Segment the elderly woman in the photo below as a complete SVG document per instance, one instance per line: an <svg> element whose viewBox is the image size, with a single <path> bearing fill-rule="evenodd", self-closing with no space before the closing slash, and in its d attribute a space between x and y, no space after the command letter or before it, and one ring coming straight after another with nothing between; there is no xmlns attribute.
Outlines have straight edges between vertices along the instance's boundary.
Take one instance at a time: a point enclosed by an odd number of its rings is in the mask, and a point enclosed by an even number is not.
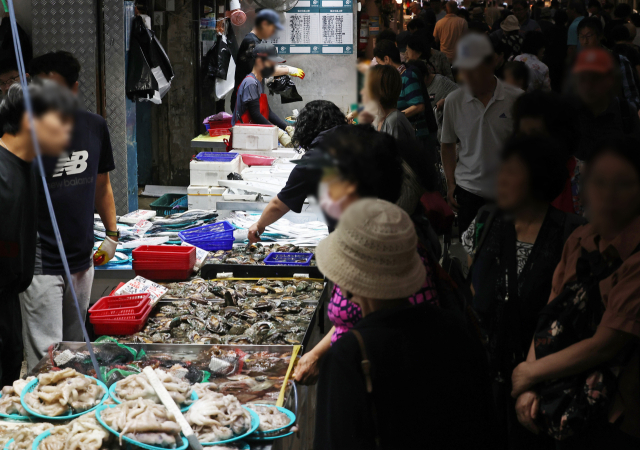
<svg viewBox="0 0 640 450"><path fill-rule="evenodd" d="M468 335L462 323L448 312L426 304L412 306L407 298L421 286L425 277L424 267L416 250L417 238L411 218L396 205L381 200L363 199L352 204L342 217L335 232L318 244L316 257L320 270L341 286L348 297L361 308L363 319L331 348L324 359L319 380L314 449L434 448L447 449L491 448L493 415L480 345Z"/></svg>
<svg viewBox="0 0 640 450"><path fill-rule="evenodd" d="M532 432L550 434L559 440L557 448L586 450L607 448L618 449L640 449L640 376L638 372L638 340L640 336L640 176L640 141L626 137L607 141L594 150L587 161L584 177L584 194L590 223L576 230L566 242L560 262L555 272L549 302L542 312L526 361L516 367L512 375L512 396L517 399L516 408L519 421Z"/></svg>
<svg viewBox="0 0 640 450"><path fill-rule="evenodd" d="M550 443L529 433L519 424L515 415L514 402L511 398L511 374L516 365L523 361L537 322L538 315L550 293L553 273L561 257L563 246L570 233L584 221L577 216L562 212L549 205L564 187L567 176L564 154L555 143L547 138L532 136L511 141L505 146L497 182L496 205L483 208L463 237L464 245L473 256L471 281L474 289L473 307L479 317L493 379L494 400L497 407L502 441L508 444L507 449L546 449Z"/></svg>
<svg viewBox="0 0 640 450"><path fill-rule="evenodd" d="M374 198L396 203L401 195L403 180L402 162L398 155L397 143L392 137L384 133L379 133L364 125L341 127L325 143L327 156L314 164L324 166L324 175L320 184L319 200L324 213L338 221L352 204L363 198ZM362 318L360 308L349 300L336 281L330 278L335 283L328 309L328 316L334 326L325 337L302 357L295 370L294 379L304 384L311 384L316 382L321 361L332 345ZM412 292L411 301L415 303L427 302L436 303L437 297L432 280L429 262L425 255L423 263L426 267L427 275L423 277L422 284Z"/></svg>
<svg viewBox="0 0 640 450"><path fill-rule="evenodd" d="M318 184L322 175L322 171L301 167L296 167L292 171L286 184L279 194L272 199L264 210L259 220L249 228L248 238L251 243L255 243L260 240L259 236L264 232L265 228L278 220L290 211L300 213L307 197L316 195L318 190ZM346 118L342 111L333 103L325 100L315 100L308 103L298 116L293 141L306 151L303 159L312 157L320 152L319 145L330 131L341 125L346 125ZM335 221L328 221L329 229L333 229Z"/></svg>

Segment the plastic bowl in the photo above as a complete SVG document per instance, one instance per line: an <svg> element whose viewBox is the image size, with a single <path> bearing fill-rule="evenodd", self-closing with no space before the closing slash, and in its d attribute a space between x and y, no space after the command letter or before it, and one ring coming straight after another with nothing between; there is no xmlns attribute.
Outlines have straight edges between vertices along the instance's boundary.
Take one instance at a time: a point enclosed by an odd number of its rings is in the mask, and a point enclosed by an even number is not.
<svg viewBox="0 0 640 450"><path fill-rule="evenodd" d="M285 408L273 405L265 404L258 404L257 402L256 406L267 406L271 407L275 406L278 410L286 415L291 421L286 425L281 427L266 431L257 431L250 436L249 439L257 440L260 439L269 439L267 440L277 439L289 435L290 433L285 434L281 435L276 435L280 432L290 427L296 422L296 418L295 414L291 411Z"/></svg>
<svg viewBox="0 0 640 450"><path fill-rule="evenodd" d="M45 416L32 411L25 401L24 398L26 394L33 391L36 387L39 381L37 378L28 383L22 391L21 396L21 404L29 414L42 419L49 420L67 420L82 416L83 415L95 410L107 400L109 396L107 386L96 378L85 375L85 377L94 379L100 387L104 388L104 394L99 404L87 410L80 413L62 415L53 417L51 416Z"/></svg>
<svg viewBox="0 0 640 450"><path fill-rule="evenodd" d="M2 418L16 420L31 420L31 416L26 416L15 414L6 414L0 413L0 417ZM2 392L0 392L0 399L2 396Z"/></svg>
<svg viewBox="0 0 640 450"><path fill-rule="evenodd" d="M102 411L108 408L113 408L118 405L101 405L96 411L95 415L98 422L106 429L111 433L119 437L121 434L109 426L102 420L101 415ZM125 441L136 446L149 450L168 450L167 448L154 446L142 443L134 440L128 437L123 435L122 438ZM182 445L170 450L186 450L189 445L187 439L182 436Z"/></svg>
<svg viewBox="0 0 640 450"><path fill-rule="evenodd" d="M5 445L4 450L9 450L10 446L13 444L14 440L15 439L10 439Z"/></svg>
<svg viewBox="0 0 640 450"><path fill-rule="evenodd" d="M40 443L43 440L51 434L50 430L47 430L42 433L36 437L32 444L32 450L37 450Z"/></svg>
<svg viewBox="0 0 640 450"><path fill-rule="evenodd" d="M109 395L113 401L117 403L117 404L121 404L122 400L118 397L115 391L116 386L117 382L111 385L109 389ZM191 398L194 402L198 400L198 396L194 389L192 392ZM184 413L188 411L189 409L193 404L193 401L191 404L181 408L180 411Z"/></svg>
<svg viewBox="0 0 640 450"><path fill-rule="evenodd" d="M203 446L213 446L225 444L241 440L248 437L258 429L259 425L259 416L252 410L243 406L251 415L251 427L247 432L242 435L237 436L227 440L214 442L199 442Z"/></svg>

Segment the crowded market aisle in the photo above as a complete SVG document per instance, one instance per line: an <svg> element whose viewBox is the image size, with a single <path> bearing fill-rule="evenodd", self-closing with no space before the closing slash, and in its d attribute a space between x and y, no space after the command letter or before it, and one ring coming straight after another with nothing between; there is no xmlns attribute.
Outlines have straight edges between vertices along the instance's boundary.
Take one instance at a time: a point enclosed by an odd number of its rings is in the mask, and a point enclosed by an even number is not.
<svg viewBox="0 0 640 450"><path fill-rule="evenodd" d="M378 18L383 29L359 56L360 102L347 110L324 98L309 98L285 118L274 111L273 87L278 80L289 89L305 77L304 68L283 65L296 44L275 45L300 14L261 9L237 50L228 40L232 62L226 70L231 111L215 110L205 121L209 136L200 142L228 141L226 151L201 151L189 161L189 187L163 192L147 206L118 215L110 173L121 163L112 150L113 129L102 117L78 107L82 67L73 51L31 52L15 28L0 63L0 198L6 215L0 226L0 295L6 306L0 318L0 447L10 450L33 448L99 450L140 446L152 450L208 446L237 449L470 449L640 449L640 301L638 297L640 254L640 48L636 43L638 15L628 4L570 1L566 4L514 0L511 4L433 1L395 6ZM171 90L170 63L160 58L153 91L135 94L154 102ZM225 39L244 11L235 8L218 32ZM144 14L138 9L134 22L144 28ZM154 41L154 58L167 53ZM149 30L134 29L135 36L154 36Z"/></svg>

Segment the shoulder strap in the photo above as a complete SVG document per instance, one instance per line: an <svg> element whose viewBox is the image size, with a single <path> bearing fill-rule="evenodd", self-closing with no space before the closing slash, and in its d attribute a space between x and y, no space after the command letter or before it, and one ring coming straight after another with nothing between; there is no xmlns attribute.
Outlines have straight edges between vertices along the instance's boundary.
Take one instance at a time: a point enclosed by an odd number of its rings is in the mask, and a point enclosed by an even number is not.
<svg viewBox="0 0 640 450"><path fill-rule="evenodd" d="M351 331L358 341L362 358L361 362L361 366L364 374L368 400L371 409L371 413L375 429L375 437L376 449L381 449L377 412L375 406L372 396L372 391L373 389L371 375L371 363L367 355L366 348L363 337L359 331L351 328Z"/></svg>

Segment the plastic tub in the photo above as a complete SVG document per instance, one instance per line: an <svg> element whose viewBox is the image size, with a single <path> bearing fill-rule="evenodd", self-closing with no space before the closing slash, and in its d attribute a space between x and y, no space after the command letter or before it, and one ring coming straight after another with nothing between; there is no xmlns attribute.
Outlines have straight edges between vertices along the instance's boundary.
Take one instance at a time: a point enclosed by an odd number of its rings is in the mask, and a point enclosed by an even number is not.
<svg viewBox="0 0 640 450"><path fill-rule="evenodd" d="M263 261L265 265L276 265L299 266L308 266L313 258L313 253L301 253L279 252L271 252Z"/></svg>
<svg viewBox="0 0 640 450"><path fill-rule="evenodd" d="M150 268L143 268L137 267L135 260L132 265L137 276L141 276L147 279L154 281L170 280L175 281L183 281L188 279L193 272L193 268L187 269L172 269ZM133 333L125 333L129 335Z"/></svg>
<svg viewBox="0 0 640 450"><path fill-rule="evenodd" d="M211 224L209 224L198 227L185 230L178 233L180 238L187 243L206 242L211 240L228 239L233 239L234 226L227 221L221 221Z"/></svg>
<svg viewBox="0 0 640 450"><path fill-rule="evenodd" d="M172 245L163 246L161 245L144 245L138 247L132 251L133 259L139 262L146 261L167 261L171 262L178 261L192 262L195 263L195 248Z"/></svg>
<svg viewBox="0 0 640 450"><path fill-rule="evenodd" d="M150 207L157 213L155 214L165 216L188 210L188 197L183 194L165 194L150 204Z"/></svg>
<svg viewBox="0 0 640 450"><path fill-rule="evenodd" d="M42 419L49 420L67 420L75 418L91 412L98 408L109 398L108 389L106 385L96 378L85 375L85 377L94 379L100 387L104 389L104 394L99 404L87 410L80 413L62 415L60 416L46 416L36 413L27 405L24 399L25 395L35 389L39 381L37 378L29 382L23 389L20 397L22 406L29 414Z"/></svg>
<svg viewBox="0 0 640 450"><path fill-rule="evenodd" d="M248 154L243 154L242 159L243 163L249 166L271 166L275 159L275 158L267 156L256 155Z"/></svg>
<svg viewBox="0 0 640 450"><path fill-rule="evenodd" d="M195 159L199 161L216 162L220 162L231 161L237 157L239 153L231 152L201 152L196 155Z"/></svg>
<svg viewBox="0 0 640 450"><path fill-rule="evenodd" d="M140 331L144 326L150 313L153 308L152 304L148 304L145 310L136 318L128 318L131 316L122 316L124 317L112 316L107 318L90 316L90 321L93 325L94 331L97 335L130 335Z"/></svg>
<svg viewBox="0 0 640 450"><path fill-rule="evenodd" d="M100 299L88 310L92 317L102 317L130 315L136 315L144 311L150 301L150 294L146 293L142 293L140 294L135 294L104 297Z"/></svg>
<svg viewBox="0 0 640 450"><path fill-rule="evenodd" d="M134 440L118 432L109 426L102 420L101 413L104 409L109 408L113 408L118 405L103 405L95 411L96 420L108 431L116 436L121 437L125 441L136 446L143 448L147 450L168 450L163 447L154 446L142 443ZM181 435L182 441L182 445L177 446L174 450L186 450L189 445L189 443L186 438Z"/></svg>
<svg viewBox="0 0 640 450"><path fill-rule="evenodd" d="M109 389L109 395L114 402L118 404L122 404L122 400L118 396L115 390L117 382L111 385ZM194 389L191 396L192 403L182 407L178 404L177 406L179 407L181 412L183 413L187 412L194 402L198 400L198 396Z"/></svg>

